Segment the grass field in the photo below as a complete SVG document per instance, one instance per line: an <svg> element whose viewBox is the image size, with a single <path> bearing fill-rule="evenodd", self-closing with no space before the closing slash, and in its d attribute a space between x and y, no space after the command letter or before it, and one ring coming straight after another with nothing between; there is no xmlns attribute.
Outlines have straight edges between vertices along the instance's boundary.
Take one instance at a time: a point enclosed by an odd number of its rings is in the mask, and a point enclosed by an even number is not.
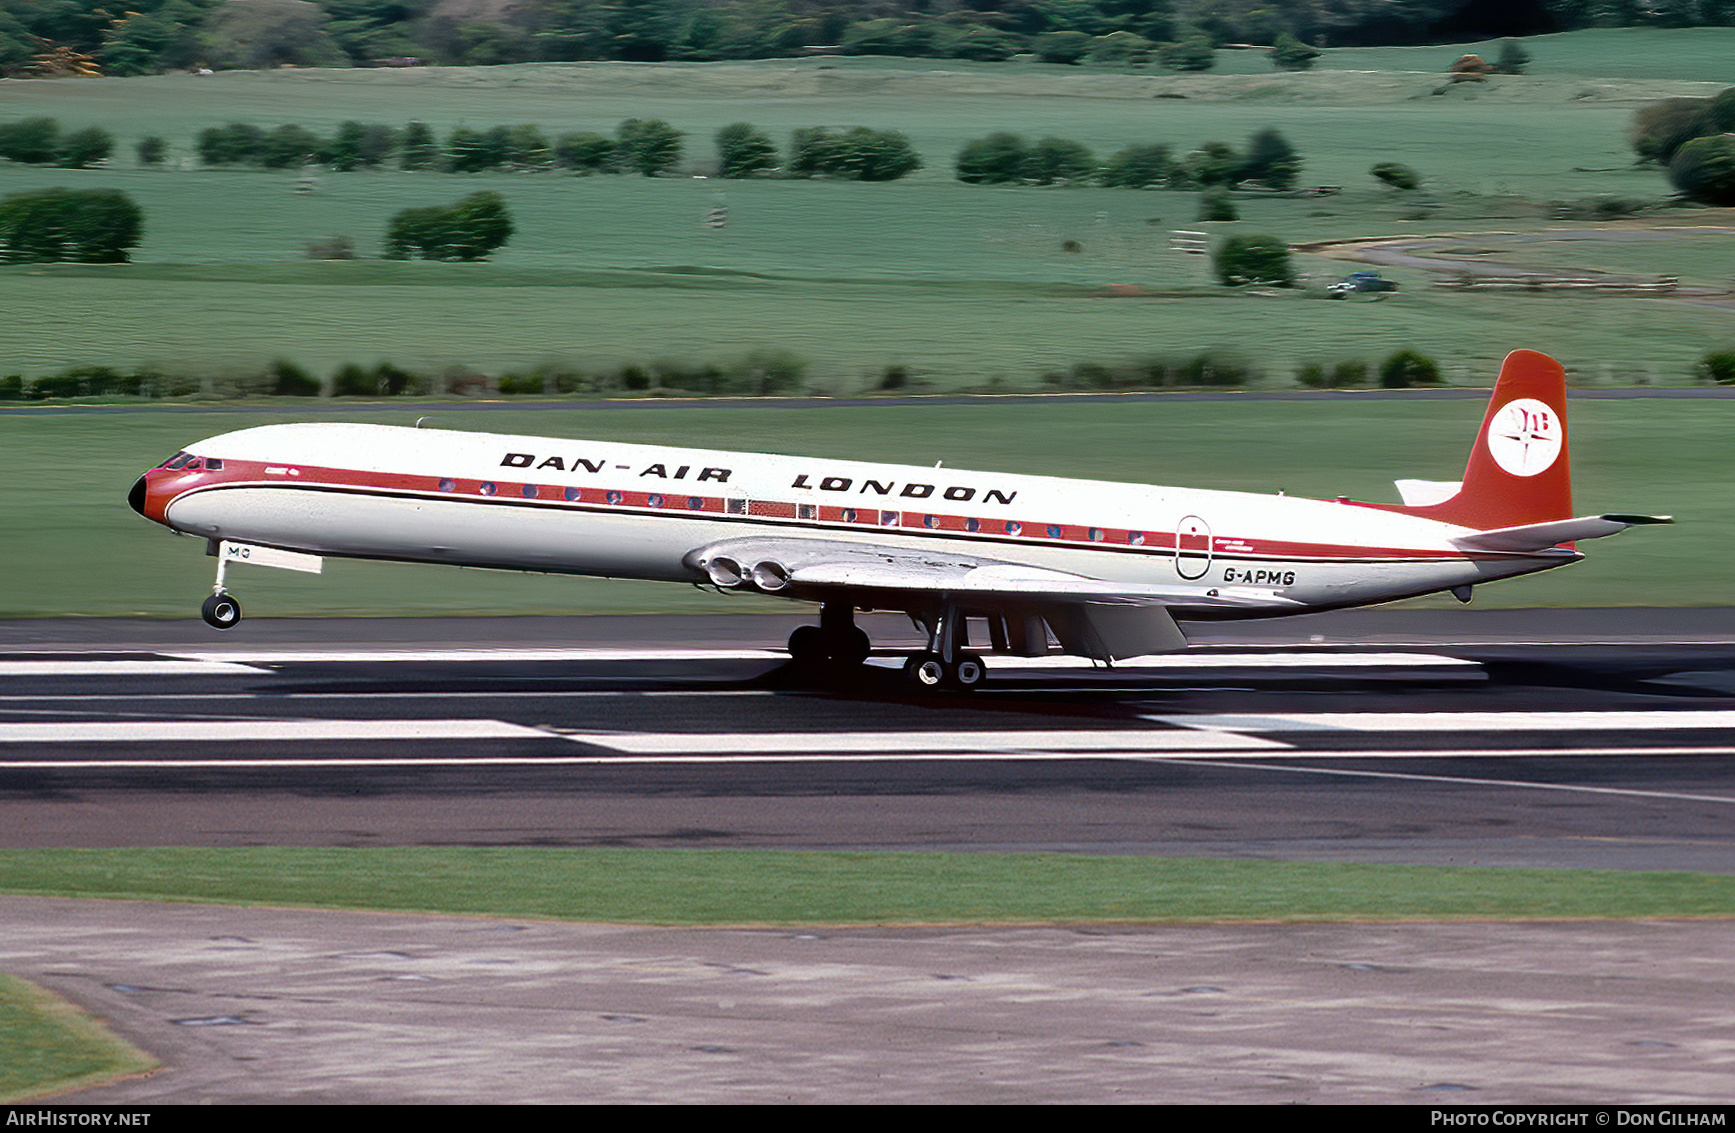
<svg viewBox="0 0 1735 1133"><path fill-rule="evenodd" d="M412 911L668 925L778 925L956 923L1110 923L1313 922L1419 919L1621 918L1735 915L1735 878L1706 874L1470 868L1031 854L854 853L723 850L414 848L295 848L0 851L0 892L16 894Z"/></svg>
<svg viewBox="0 0 1735 1133"><path fill-rule="evenodd" d="M153 1068L157 1061L109 1033L103 1025L66 1002L25 981L0 972L0 1104L15 1104Z"/></svg>
<svg viewBox="0 0 1735 1133"><path fill-rule="evenodd" d="M1131 142L1165 141L1180 150L1276 125L1305 155L1304 182L1347 185L1344 195L1320 200L1245 197L1240 222L1205 226L1220 232L1269 231L1293 242L1412 232L1543 231L1549 201L1601 194L1658 198L1667 188L1658 171L1633 168L1624 133L1633 109L1655 96L1711 93L1726 76L1731 29L1625 30L1537 38L1533 73L1432 95L1457 48L1334 50L1314 73L1276 74L1254 53L1222 52L1219 74L1187 76L1059 67L839 58L696 65L578 64L398 71L300 71L3 84L0 117L53 113L67 126L105 123L123 147L112 168L84 171L0 167L0 193L58 184L124 188L147 210L147 234L132 266L0 268L0 372L39 374L86 363L208 372L255 368L280 356L325 373L344 361L502 369L548 361L603 366L665 358L708 361L757 348L791 349L809 360L817 389L853 393L899 364L940 389L1035 385L1044 371L1079 362L1237 346L1278 385L1300 364L1420 349L1444 360L1454 381L1482 375L1511 347L1547 349L1598 380L1684 382L1704 349L1735 340L1730 309L1644 299L1467 295L1432 292L1422 271L1390 270L1405 289L1382 304L1227 295L1208 280L1203 259L1169 252L1168 232L1196 226L1192 193L961 186L951 179L951 157L964 140L997 129L1075 137L1104 155ZM780 138L797 125L861 123L905 130L928 163L915 178L890 184L381 173L324 174L316 193L294 193L294 174L133 168L131 142L158 132L185 158L200 127L235 120L329 129L345 118L455 126L534 121L550 131L610 128L625 116L663 116L687 132L690 163L710 163L710 134L728 121L750 120ZM501 191L517 218L518 236L489 265L306 263L307 240L347 233L364 256L376 254L387 217L402 207L448 202L479 187ZM1691 284L1728 288L1735 215L1696 208L1661 214L1667 240L1544 241L1498 255L1526 262L1674 274ZM1381 192L1365 171L1381 159L1410 163L1428 178L1428 209ZM1199 292L1184 301L1103 296L1126 287ZM1332 279L1352 265L1303 256L1302 269ZM719 200L730 207L729 227L712 231L700 221Z"/></svg>
<svg viewBox="0 0 1735 1133"><path fill-rule="evenodd" d="M1484 407L1477 399L1431 402L1120 401L1056 402L1036 397L1025 403L808 407L679 405L596 409L465 407L435 411L440 427L684 444L968 467L1329 497L1395 501L1394 478L1450 479L1458 476ZM0 413L0 446L14 482L30 489L0 493L1 616L112 615L190 616L209 587L213 568L196 540L176 538L127 510L123 496L137 475L193 440L237 428L302 418L409 424L429 406L302 405L247 412L176 407L39 409ZM1586 544L1589 560L1564 570L1481 588L1476 602L1495 606L1735 605L1735 588L1723 551L1735 522L1735 500L1727 490L1727 439L1735 430L1735 401L1625 399L1573 403L1576 510L1674 513L1680 524ZM274 571L238 572L229 580L254 616L789 610L769 599L724 598L678 586L333 560L321 577Z"/></svg>

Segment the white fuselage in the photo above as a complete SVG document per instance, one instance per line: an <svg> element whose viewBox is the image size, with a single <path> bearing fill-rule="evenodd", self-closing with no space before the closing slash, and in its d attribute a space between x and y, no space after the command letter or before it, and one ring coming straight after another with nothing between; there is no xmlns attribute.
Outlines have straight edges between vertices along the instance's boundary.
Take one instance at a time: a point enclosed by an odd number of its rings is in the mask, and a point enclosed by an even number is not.
<svg viewBox="0 0 1735 1133"><path fill-rule="evenodd" d="M1200 605L1172 604L1176 616L1258 616L1386 601L1540 570L1579 558L1569 548L1533 553L1468 552L1451 541L1471 529L1363 504L1014 474L606 442L349 424L269 425L225 434L189 447L202 466L188 471L156 470L149 478L147 516L185 533L316 554L671 581L704 582L687 557L698 547L758 534L975 557L1116 582L1175 585L1198 591ZM1205 597L1231 591L1252 596L1245 608L1226 614ZM1260 593L1273 596L1269 610L1257 607Z"/></svg>

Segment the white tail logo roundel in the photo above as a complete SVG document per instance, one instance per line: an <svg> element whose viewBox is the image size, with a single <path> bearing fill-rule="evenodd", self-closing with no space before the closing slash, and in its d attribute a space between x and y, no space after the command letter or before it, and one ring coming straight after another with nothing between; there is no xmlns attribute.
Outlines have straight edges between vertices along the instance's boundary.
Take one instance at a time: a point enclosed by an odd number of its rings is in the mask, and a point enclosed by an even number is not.
<svg viewBox="0 0 1735 1133"><path fill-rule="evenodd" d="M1552 407L1536 399L1518 398L1502 406L1491 421L1486 441L1489 452L1500 468L1513 475L1523 477L1535 476L1549 469L1559 456L1562 447L1563 435L1560 418Z"/></svg>

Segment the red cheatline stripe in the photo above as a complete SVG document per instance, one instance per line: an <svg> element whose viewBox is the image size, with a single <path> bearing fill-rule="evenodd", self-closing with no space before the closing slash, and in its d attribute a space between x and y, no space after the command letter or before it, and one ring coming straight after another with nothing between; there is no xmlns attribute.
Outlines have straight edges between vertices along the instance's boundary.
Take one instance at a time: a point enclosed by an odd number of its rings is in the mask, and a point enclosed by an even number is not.
<svg viewBox="0 0 1735 1133"><path fill-rule="evenodd" d="M1176 553L1176 533L908 510L876 507L871 499L859 507L752 499L746 514L728 512L727 497L694 493L678 482L658 491L429 476L296 466L297 475L265 475L266 462L226 460L224 471L186 474L187 487L174 498L207 490L259 487L390 494L478 503L485 502L572 511L625 510L720 517L738 521L768 520L850 528L875 528L996 542L1075 545L1120 552L1169 556ZM1510 557L1505 555L1215 536L1211 555L1222 560L1342 561L1397 560L1442 561ZM1180 552L1198 554L1200 549L1182 545Z"/></svg>

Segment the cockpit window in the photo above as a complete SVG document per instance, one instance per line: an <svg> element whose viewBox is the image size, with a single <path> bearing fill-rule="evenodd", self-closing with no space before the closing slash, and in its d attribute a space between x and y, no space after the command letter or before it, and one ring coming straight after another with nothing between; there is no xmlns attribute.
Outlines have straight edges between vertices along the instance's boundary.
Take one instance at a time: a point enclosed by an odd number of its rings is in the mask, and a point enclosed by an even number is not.
<svg viewBox="0 0 1735 1133"><path fill-rule="evenodd" d="M185 451L178 452L168 460L164 462L159 467L166 470L177 470L181 468L194 458L191 454Z"/></svg>
<svg viewBox="0 0 1735 1133"><path fill-rule="evenodd" d="M223 461L219 458L205 458L204 463L205 470L211 471L223 469Z"/></svg>

